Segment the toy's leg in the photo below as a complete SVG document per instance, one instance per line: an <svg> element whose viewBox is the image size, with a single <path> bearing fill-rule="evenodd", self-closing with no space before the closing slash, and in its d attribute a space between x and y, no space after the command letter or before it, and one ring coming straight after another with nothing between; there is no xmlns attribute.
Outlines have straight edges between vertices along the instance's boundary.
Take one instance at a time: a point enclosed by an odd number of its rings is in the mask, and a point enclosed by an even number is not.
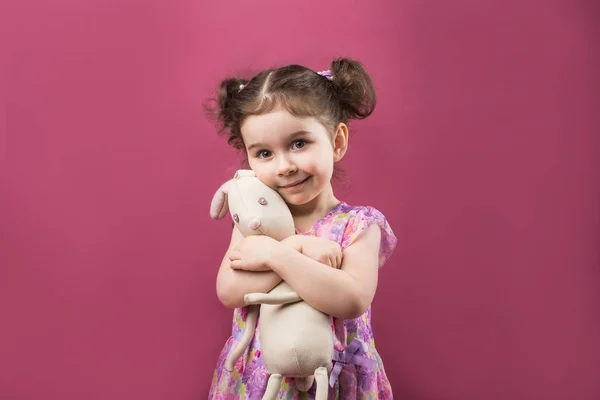
<svg viewBox="0 0 600 400"><path fill-rule="evenodd" d="M280 389L283 376L279 374L272 374L269 378L266 390L262 400L274 400L276 399Z"/></svg>
<svg viewBox="0 0 600 400"><path fill-rule="evenodd" d="M306 392L311 388L314 382L315 378L314 376L310 376L302 378L297 378L295 379L295 383L296 387L299 391Z"/></svg>
<svg viewBox="0 0 600 400"><path fill-rule="evenodd" d="M315 372L315 378L317 387L316 388L316 393L315 400L327 400L328 394L328 375L327 368L323 367L319 367Z"/></svg>
<svg viewBox="0 0 600 400"><path fill-rule="evenodd" d="M259 308L258 306L254 306L249 309L245 323L244 331L242 337L235 347L231 349L226 360L225 365L225 369L230 372L233 370L235 364L239 358L244 352L248 347L254 335Z"/></svg>
<svg viewBox="0 0 600 400"><path fill-rule="evenodd" d="M289 292L281 294L261 293L254 293L248 294L244 296L244 300L246 304L263 304L276 305L292 303L297 302L302 300L297 294L296 292Z"/></svg>

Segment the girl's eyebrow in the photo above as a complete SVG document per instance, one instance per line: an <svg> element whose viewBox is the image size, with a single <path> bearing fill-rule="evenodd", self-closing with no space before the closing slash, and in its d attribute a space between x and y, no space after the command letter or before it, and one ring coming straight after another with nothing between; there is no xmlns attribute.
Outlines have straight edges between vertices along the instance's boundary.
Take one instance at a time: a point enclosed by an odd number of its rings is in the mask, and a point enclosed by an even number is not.
<svg viewBox="0 0 600 400"><path fill-rule="evenodd" d="M299 130L288 135L290 139L293 139L299 136L308 135L306 134L310 135L311 133L312 132L304 130ZM255 148L265 147L267 146L262 143L254 143L250 145L249 145L247 149L249 151Z"/></svg>

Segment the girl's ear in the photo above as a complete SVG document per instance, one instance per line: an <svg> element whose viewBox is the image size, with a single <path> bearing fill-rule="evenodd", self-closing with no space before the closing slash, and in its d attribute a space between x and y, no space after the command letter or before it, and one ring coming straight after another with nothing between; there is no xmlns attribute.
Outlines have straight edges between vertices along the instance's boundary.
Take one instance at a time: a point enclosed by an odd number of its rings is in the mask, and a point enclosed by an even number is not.
<svg viewBox="0 0 600 400"><path fill-rule="evenodd" d="M339 123L336 128L334 132L333 144L333 148L334 162L340 161L344 156L347 150L348 146L348 133L349 135L348 126L344 123Z"/></svg>

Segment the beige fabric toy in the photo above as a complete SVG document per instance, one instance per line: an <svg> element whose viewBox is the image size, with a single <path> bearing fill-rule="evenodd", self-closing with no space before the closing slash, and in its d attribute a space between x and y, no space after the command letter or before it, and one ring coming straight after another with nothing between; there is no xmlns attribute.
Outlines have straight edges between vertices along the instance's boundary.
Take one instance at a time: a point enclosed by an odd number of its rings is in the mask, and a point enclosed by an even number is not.
<svg viewBox="0 0 600 400"><path fill-rule="evenodd" d="M251 342L258 319L262 357L270 376L263 400L276 399L283 377L296 377L296 387L302 391L308 391L316 379L316 400L326 400L328 393L328 373L331 369L333 352L333 334L329 316L315 309L302 300L291 288L288 284L283 281L268 293L253 293L245 295L244 299L247 305L253 305L249 310L243 335L237 346L232 349L224 366L229 372ZM210 212L213 219L221 219L229 212L243 236L264 234L280 241L295 234L293 217L284 201L277 192L262 183L251 170L238 170L233 179L221 186L212 199Z"/></svg>

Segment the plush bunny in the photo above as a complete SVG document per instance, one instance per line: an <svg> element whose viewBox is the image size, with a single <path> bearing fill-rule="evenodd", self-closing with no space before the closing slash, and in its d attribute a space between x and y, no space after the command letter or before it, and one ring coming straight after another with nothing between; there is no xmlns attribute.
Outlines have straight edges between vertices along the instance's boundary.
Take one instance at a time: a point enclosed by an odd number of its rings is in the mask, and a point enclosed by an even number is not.
<svg viewBox="0 0 600 400"><path fill-rule="evenodd" d="M291 288L288 284L283 281L268 293L253 293L245 295L244 300L250 307L246 321L245 331L238 345L232 349L224 367L230 371L251 342L258 318L262 357L270 376L263 400L276 399L283 377L296 377L296 387L302 391L308 391L316 379L317 386L316 400L326 400L328 395L328 373L331 369L333 354L333 334L329 316L315 309L302 300ZM212 219L222 219L229 211L237 227L244 236L253 235L267 235L279 241L295 234L293 217L284 201L278 193L261 182L251 170L239 170L231 180L222 185L213 198L210 211Z"/></svg>

